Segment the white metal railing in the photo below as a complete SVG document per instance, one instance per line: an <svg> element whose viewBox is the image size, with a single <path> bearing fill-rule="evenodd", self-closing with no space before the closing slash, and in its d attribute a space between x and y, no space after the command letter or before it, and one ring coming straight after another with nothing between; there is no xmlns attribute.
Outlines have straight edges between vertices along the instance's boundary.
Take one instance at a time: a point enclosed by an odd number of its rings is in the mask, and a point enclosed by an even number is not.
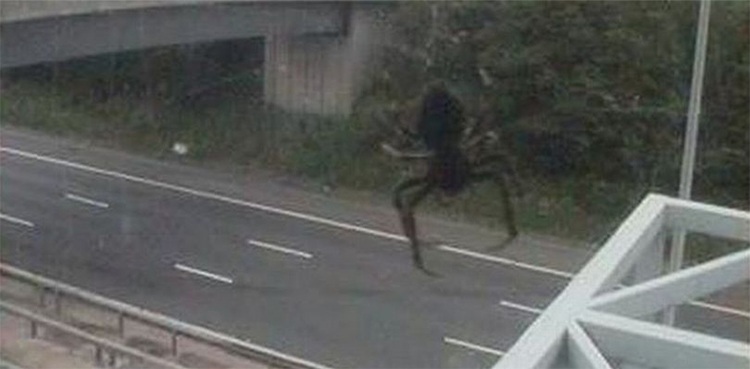
<svg viewBox="0 0 750 369"><path fill-rule="evenodd" d="M573 279L569 285L526 331L494 368L499 369L572 367L577 368L611 368L620 365L637 368L750 368L750 347L747 343L713 336L660 324L655 315L666 309L750 279L750 248L662 276L666 236L676 229L750 243L750 213L742 211L651 194L644 199L599 251ZM630 286L621 286L626 277Z"/></svg>

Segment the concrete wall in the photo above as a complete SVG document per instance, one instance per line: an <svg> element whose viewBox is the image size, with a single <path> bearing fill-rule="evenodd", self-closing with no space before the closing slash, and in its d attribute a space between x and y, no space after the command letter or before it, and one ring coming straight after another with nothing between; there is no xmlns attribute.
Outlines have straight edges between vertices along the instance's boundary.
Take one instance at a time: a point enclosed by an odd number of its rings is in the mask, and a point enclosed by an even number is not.
<svg viewBox="0 0 750 369"><path fill-rule="evenodd" d="M294 35L277 33L266 36L265 77L265 95L268 102L290 111L334 115L347 115L351 112L352 104L365 78L365 73L377 56L379 45L386 40L384 31L377 26L376 17L379 7L355 5L351 12L350 26L346 34L332 35Z"/></svg>

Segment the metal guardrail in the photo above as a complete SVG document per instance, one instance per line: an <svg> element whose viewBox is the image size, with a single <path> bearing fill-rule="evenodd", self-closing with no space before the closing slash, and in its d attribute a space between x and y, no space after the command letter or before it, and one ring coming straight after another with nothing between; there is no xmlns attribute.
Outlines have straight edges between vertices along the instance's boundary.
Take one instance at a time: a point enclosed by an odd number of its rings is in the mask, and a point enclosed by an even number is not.
<svg viewBox="0 0 750 369"><path fill-rule="evenodd" d="M178 337L185 337L212 346L220 348L231 354L249 359L256 360L268 365L285 368L324 369L331 369L328 367L233 337L213 331L209 329L184 322L128 304L106 298L88 291L40 276L0 262L0 274L16 280L24 281L35 286L40 289L40 301L42 303L47 292L51 292L54 297L54 304L56 313L60 314L62 298L66 297L73 298L115 313L118 317L118 333L124 337L125 322L128 319L165 330L171 335L171 352L175 357L178 352Z"/></svg>
<svg viewBox="0 0 750 369"><path fill-rule="evenodd" d="M25 369L13 363L6 361L1 357L0 358L0 369Z"/></svg>
<svg viewBox="0 0 750 369"><path fill-rule="evenodd" d="M28 319L31 323L31 337L36 338L39 324L69 334L93 344L96 348L96 360L98 364L102 363L102 351L105 350L109 351L111 361L115 358L114 354L118 354L135 358L151 364L156 364L162 367L172 369L184 369L184 367L174 362L141 352L125 345L102 338L72 326L55 320L40 314L30 311L26 308L0 301L0 310Z"/></svg>

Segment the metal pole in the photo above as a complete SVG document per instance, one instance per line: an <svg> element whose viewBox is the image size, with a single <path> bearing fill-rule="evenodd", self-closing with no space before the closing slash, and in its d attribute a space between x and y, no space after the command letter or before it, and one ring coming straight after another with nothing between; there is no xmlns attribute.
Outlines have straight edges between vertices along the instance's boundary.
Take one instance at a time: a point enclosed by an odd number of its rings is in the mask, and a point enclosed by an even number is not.
<svg viewBox="0 0 750 369"><path fill-rule="evenodd" d="M54 312L56 316L60 316L62 312L62 297L60 293L59 289L56 288L54 291Z"/></svg>
<svg viewBox="0 0 750 369"><path fill-rule="evenodd" d="M171 352L173 357L177 357L178 353L178 334L175 330L171 331Z"/></svg>
<svg viewBox="0 0 750 369"><path fill-rule="evenodd" d="M46 289L45 287L40 285L39 290L39 299L38 301L40 308L44 308L45 306L45 295Z"/></svg>
<svg viewBox="0 0 750 369"><path fill-rule="evenodd" d="M115 367L117 360L117 352L113 350L111 350L107 353L109 354L108 359L108 367Z"/></svg>
<svg viewBox="0 0 750 369"><path fill-rule="evenodd" d="M686 129L679 190L679 197L688 200L691 196L696 147L697 143L699 117L700 113L708 34L710 14L710 0L701 0L696 41L693 71ZM686 233L683 229L678 229L673 232L670 254L669 270L672 272L680 269L684 258L684 245ZM669 307L665 315L665 324L673 325L675 317L674 307Z"/></svg>
<svg viewBox="0 0 750 369"><path fill-rule="evenodd" d="M101 346L97 345L95 347L95 363L98 365L102 365L103 361L103 350Z"/></svg>
<svg viewBox="0 0 750 369"><path fill-rule="evenodd" d="M118 327L118 331L119 337L124 338L125 336L125 332L124 321L125 317L123 312L118 312L118 323L117 321Z"/></svg>

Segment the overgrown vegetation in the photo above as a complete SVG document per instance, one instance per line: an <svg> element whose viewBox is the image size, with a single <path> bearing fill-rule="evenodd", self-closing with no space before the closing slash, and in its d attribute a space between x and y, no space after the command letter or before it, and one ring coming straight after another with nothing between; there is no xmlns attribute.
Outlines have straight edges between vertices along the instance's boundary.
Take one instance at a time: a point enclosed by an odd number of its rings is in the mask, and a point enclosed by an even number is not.
<svg viewBox="0 0 750 369"><path fill-rule="evenodd" d="M405 105L430 79L448 80L486 124L503 132L507 143L522 160L529 176L551 179L581 179L583 183L618 183L672 192L678 171L691 75L698 3L682 2L507 2L429 3L416 2L404 4L390 23L400 41L386 51L384 66L375 77L368 94L363 95L381 106ZM701 154L696 178L700 177L698 195L745 208L748 203L748 160L750 145L748 138L748 90L750 83L748 64L748 3L718 2L713 7L702 118ZM482 74L491 81L489 86L482 83Z"/></svg>
<svg viewBox="0 0 750 369"><path fill-rule="evenodd" d="M501 133L506 146L514 153L530 195L523 202L540 213L546 198L557 209L566 208L556 216L570 219L559 224L565 229L594 238L601 235L649 191L676 195L693 61L698 2L516 2L404 2L393 16L383 22L396 35L361 102L370 116L396 120L408 110L423 86L435 79L447 81L484 125ZM750 57L750 4L716 1L713 6L705 82L699 148L692 196L698 200L747 209L750 202Z"/></svg>
<svg viewBox="0 0 750 369"><path fill-rule="evenodd" d="M497 130L520 169L525 194L518 202L521 229L595 241L601 240L648 191L676 194L691 74L697 3L683 2L401 2L381 21L392 33L392 44L382 52L382 63L358 99L353 116L332 118L285 113L262 103L262 42L250 40L168 48L86 58L71 62L5 71L0 114L3 124L16 124L62 134L73 134L156 155L167 153L174 142L186 142L194 159L259 163L326 184L386 193L397 181L403 168L380 153L377 145L393 136L394 122L408 124L409 112L424 85L434 79L444 79L485 127ZM750 49L750 6L743 2L714 2L712 16L694 198L739 208L748 208L750 192ZM448 208L428 203L430 210L492 224L501 221L496 187L482 186L451 202Z"/></svg>

